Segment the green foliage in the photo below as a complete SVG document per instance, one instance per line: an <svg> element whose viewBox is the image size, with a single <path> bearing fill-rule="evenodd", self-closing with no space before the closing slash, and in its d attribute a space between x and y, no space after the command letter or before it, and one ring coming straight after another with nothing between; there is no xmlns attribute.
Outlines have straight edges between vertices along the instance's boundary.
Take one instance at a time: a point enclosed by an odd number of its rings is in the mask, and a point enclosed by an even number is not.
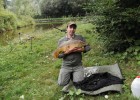
<svg viewBox="0 0 140 100"><path fill-rule="evenodd" d="M4 4L3 0L1 0L0 3L0 24L1 22L0 27L0 33L4 31L6 31L13 30L17 28L26 26L35 24L34 20L32 19L34 18L32 18L25 13L23 14L25 15L19 15L21 14L17 15L9 10L9 8L4 9L3 4L4 6L3 2ZM11 9L13 8L11 7L10 7ZM16 1L11 1L14 2ZM27 2L26 3L27 5Z"/></svg>
<svg viewBox="0 0 140 100"><path fill-rule="evenodd" d="M84 95L81 94L81 90L79 89L75 91L71 91L71 89L68 94L66 94L58 100L84 100Z"/></svg>
<svg viewBox="0 0 140 100"><path fill-rule="evenodd" d="M18 16L23 15L28 16L32 16L32 17L36 15L40 15L41 14L39 5L40 3L39 2L41 1L35 0L12 0L12 2L11 0L12 4L10 8L8 9L11 11L18 15Z"/></svg>
<svg viewBox="0 0 140 100"><path fill-rule="evenodd" d="M82 16L86 15L87 12L91 12L86 9L85 10L85 5L88 5L92 0L64 0L66 1L62 0L50 0L52 1L48 0L12 0L11 3L10 7L6 8L13 12L19 16L20 15L27 15L37 18L41 18L54 17L73 16L71 17L75 16L74 17L78 16Z"/></svg>
<svg viewBox="0 0 140 100"><path fill-rule="evenodd" d="M140 24L140 16L139 18L140 12L140 7L137 5L140 5L140 2L136 2L139 0L99 0L101 1L95 0L95 6L94 4L95 11L93 8L93 12L97 12L93 14L93 23L97 25L97 30L100 34L101 38L100 38L103 42L106 49L105 51L113 51L117 52L117 51L121 52L126 50L128 48L133 45L135 45L135 41L140 39L140 28L139 30ZM95 14L95 17L94 15Z"/></svg>
<svg viewBox="0 0 140 100"><path fill-rule="evenodd" d="M17 28L24 27L30 25L34 25L35 23L34 19L33 18L29 16L27 16L23 15L25 16L21 15L19 17L18 15L17 24Z"/></svg>
<svg viewBox="0 0 140 100"><path fill-rule="evenodd" d="M0 9L3 9L3 0L0 0Z"/></svg>
<svg viewBox="0 0 140 100"><path fill-rule="evenodd" d="M134 8L139 7L140 3L140 1L138 0L117 0L118 5L123 8Z"/></svg>
<svg viewBox="0 0 140 100"><path fill-rule="evenodd" d="M66 17L71 16L75 16L73 17L78 16L82 16L86 14L86 12L83 8L83 4L87 2L86 0L75 0L77 1L73 0L64 0L66 1L62 0L52 0L54 1L46 0L42 0L41 4L40 5L42 13L44 17L57 17L68 16Z"/></svg>
<svg viewBox="0 0 140 100"><path fill-rule="evenodd" d="M0 24L1 22L0 27L0 31L3 31L1 32L5 31L12 30L17 28L26 26L35 24L35 21L33 20L34 19L29 16L24 16L26 15L22 16L20 16L22 15L18 16L13 13L9 11L4 9L0 9Z"/></svg>
<svg viewBox="0 0 140 100"><path fill-rule="evenodd" d="M5 9L1 10L0 11L0 24L1 22L0 27L1 32L2 31L7 30L11 30L16 28L17 27L16 22L16 15L13 13L7 10L3 10Z"/></svg>

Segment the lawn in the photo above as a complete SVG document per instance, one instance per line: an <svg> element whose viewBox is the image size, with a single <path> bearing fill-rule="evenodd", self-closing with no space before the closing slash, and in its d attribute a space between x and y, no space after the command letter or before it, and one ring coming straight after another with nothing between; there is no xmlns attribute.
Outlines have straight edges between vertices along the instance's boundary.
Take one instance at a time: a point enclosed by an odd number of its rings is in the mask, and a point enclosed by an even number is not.
<svg viewBox="0 0 140 100"><path fill-rule="evenodd" d="M60 90L63 87L59 87L57 83L58 73L59 75L59 70L61 66L61 59L54 59L52 56L53 51L55 50L57 46L57 42L61 37L65 35L65 33L61 32L60 31L55 29L52 29L45 32L46 33L36 34L30 34L34 37L32 40L32 46L30 40L22 41L18 41L20 40L16 39L10 42L9 45L0 47L0 99L3 100L17 100L21 99L30 100L58 100L63 97L65 97L65 99L63 100L68 100L74 98L74 100L103 100L105 99L104 94L96 96L83 95L71 96L70 94L66 95L62 94ZM83 66L88 67L88 66L107 65L118 63L122 72L123 76L125 79L123 87L123 92L122 94L110 92L106 94L109 96L108 100L119 100L117 99L126 100L135 100L132 95L130 87L131 85L132 80L140 73L140 68L135 59L133 58L127 60L121 58L123 54L121 54L103 53L103 43L97 38L99 38L98 34L95 30L95 26L90 23L87 23L81 21L77 22L77 26L78 24L77 32L78 34L82 34L90 45L92 49L88 53L84 54L83 55ZM63 25L58 28L62 29L66 28L66 24Z"/></svg>

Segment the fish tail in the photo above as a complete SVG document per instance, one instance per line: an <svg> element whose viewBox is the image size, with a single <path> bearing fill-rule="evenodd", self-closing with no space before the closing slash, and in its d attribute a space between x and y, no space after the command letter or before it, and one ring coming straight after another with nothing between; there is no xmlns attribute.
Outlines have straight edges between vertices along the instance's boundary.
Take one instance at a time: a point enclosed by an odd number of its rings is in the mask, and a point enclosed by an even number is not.
<svg viewBox="0 0 140 100"><path fill-rule="evenodd" d="M55 58L58 58L58 54L59 54L56 50L53 54L54 59Z"/></svg>

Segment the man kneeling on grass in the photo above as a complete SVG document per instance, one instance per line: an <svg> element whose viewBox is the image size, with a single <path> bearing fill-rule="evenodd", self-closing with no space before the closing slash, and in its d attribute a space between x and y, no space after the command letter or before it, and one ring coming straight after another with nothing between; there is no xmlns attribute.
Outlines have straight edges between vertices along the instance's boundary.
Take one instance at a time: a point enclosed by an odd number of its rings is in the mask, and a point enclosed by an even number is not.
<svg viewBox="0 0 140 100"><path fill-rule="evenodd" d="M84 53L90 50L90 46L87 44L86 43L85 38L80 35L75 34L76 29L77 27L76 23L72 22L69 22L67 26L67 31L66 36L62 37L58 42L58 47L63 45L64 44L69 41L76 41L74 40L81 41L78 43L82 43L82 41L84 45L81 46L81 48L78 44L77 46L79 47L70 46L70 43L67 47L67 51L64 51L58 54L58 58L62 58L63 59L62 66L60 70L58 81L58 83L60 86L64 86L62 90L62 92L69 92L70 80L73 82L79 82L83 80L84 78L84 69L82 65L82 52Z"/></svg>

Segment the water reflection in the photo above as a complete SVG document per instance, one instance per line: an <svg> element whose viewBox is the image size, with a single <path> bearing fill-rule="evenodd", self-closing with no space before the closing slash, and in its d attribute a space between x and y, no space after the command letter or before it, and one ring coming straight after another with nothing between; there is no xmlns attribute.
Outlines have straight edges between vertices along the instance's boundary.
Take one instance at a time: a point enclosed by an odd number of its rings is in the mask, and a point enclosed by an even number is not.
<svg viewBox="0 0 140 100"><path fill-rule="evenodd" d="M0 45L4 45L2 46L9 44L10 42L11 41L16 38L19 39L18 36L19 38L19 33L22 34L26 35L27 33L27 35L32 34L39 34L43 33L49 29L53 29L51 28L56 27L58 26L63 24L62 23L58 23L56 24L38 24L34 26L30 26L22 28L16 29L18 30L9 31L2 33L0 33Z"/></svg>

